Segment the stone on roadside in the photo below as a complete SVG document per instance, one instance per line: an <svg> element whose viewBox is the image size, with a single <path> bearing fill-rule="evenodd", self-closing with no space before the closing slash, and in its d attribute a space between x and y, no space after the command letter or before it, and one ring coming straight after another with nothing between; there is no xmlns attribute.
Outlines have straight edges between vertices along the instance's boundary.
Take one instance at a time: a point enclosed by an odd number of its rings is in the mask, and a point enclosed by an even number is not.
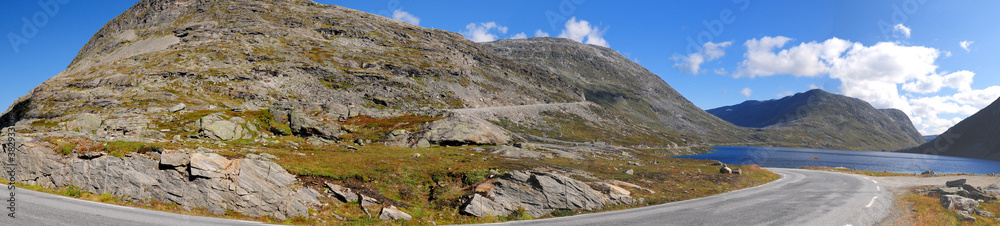
<svg viewBox="0 0 1000 226"><path fill-rule="evenodd" d="M968 198L956 195L945 195L941 197L940 202L943 207L949 210L967 210L965 211L971 210L975 208L979 205L978 201Z"/></svg>
<svg viewBox="0 0 1000 226"><path fill-rule="evenodd" d="M957 179L959 180L948 181L946 182L946 186L949 187L960 187L965 184L967 180L965 179Z"/></svg>
<svg viewBox="0 0 1000 226"><path fill-rule="evenodd" d="M742 174L742 170L737 168L738 169L732 169L732 173L735 174Z"/></svg>

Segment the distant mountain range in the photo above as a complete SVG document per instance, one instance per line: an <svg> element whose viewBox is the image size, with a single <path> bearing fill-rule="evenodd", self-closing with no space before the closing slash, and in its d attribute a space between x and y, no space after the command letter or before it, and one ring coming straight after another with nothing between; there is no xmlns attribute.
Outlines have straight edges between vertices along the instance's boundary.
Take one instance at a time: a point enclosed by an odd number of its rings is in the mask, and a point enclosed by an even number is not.
<svg viewBox="0 0 1000 226"><path fill-rule="evenodd" d="M903 150L905 152L976 158L989 160L1000 161L1000 139L996 139L1000 136L1000 113L1000 99L999 99L975 114L965 119L942 134L937 136L928 142L915 148Z"/></svg>
<svg viewBox="0 0 1000 226"><path fill-rule="evenodd" d="M872 147L876 150L893 150L917 146L925 141L904 113L896 109L877 109L862 100L831 93L818 89L778 99L762 101L751 100L740 104L707 110L710 113L736 125L740 126L760 129L770 136L793 136L797 134L811 134L801 138L803 143L828 145L832 147L840 145L849 147L853 146ZM767 140L789 140L791 139L770 138Z"/></svg>

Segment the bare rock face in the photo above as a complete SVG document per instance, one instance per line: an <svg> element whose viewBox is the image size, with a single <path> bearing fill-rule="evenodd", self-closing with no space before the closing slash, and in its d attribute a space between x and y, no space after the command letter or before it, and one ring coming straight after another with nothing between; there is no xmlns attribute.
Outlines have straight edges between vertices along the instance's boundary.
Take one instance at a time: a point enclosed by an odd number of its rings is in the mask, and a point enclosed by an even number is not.
<svg viewBox="0 0 1000 226"><path fill-rule="evenodd" d="M82 114L74 115L72 120L68 121L66 125L66 129L70 131L75 131L92 134L97 132L101 127L103 119L101 116L94 114L84 113Z"/></svg>
<svg viewBox="0 0 1000 226"><path fill-rule="evenodd" d="M485 120L469 116L465 116L459 115L430 123L427 127L427 131L424 135L430 143L442 145L463 145L467 144L486 145L501 145L510 143L512 139L507 131Z"/></svg>
<svg viewBox="0 0 1000 226"><path fill-rule="evenodd" d="M295 186L297 179L274 162L262 160L240 159L227 159L216 154L186 154L180 151L163 151L160 161L138 154L131 154L121 158L106 155L92 159L64 158L44 146L24 140L26 147L18 150L19 179L21 183L49 187L62 187L73 185L94 194L111 194L138 202L150 200L177 204L185 208L204 208L215 214L224 214L228 209L248 216L272 216L281 220L298 216L308 216L310 206L319 205L318 193L312 189ZM182 171L188 167L191 171L191 176Z"/></svg>
<svg viewBox="0 0 1000 226"><path fill-rule="evenodd" d="M587 184L571 178L556 174L537 172L519 172L515 171L496 179L482 184L476 188L477 193L461 207L461 213L479 217L494 216L505 216L516 212L519 208L523 208L526 213L534 217L540 217L556 210L590 210L601 209L608 203L634 203L627 190L608 184L598 184L600 189L596 190Z"/></svg>

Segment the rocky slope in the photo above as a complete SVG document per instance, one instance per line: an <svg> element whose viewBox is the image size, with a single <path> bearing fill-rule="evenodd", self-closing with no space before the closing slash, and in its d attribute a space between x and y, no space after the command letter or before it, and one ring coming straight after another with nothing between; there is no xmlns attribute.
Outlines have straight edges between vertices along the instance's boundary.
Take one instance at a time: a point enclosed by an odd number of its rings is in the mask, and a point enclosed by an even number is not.
<svg viewBox="0 0 1000 226"><path fill-rule="evenodd" d="M728 106L708 110L708 112L734 124L745 127L760 128L769 136L785 137L785 139L773 138L769 140L778 140L795 141L794 134L809 134L800 138L800 142L824 147L859 148L870 150L893 150L915 146L922 143L923 138L917 131L910 120L903 112L896 109L876 109L864 101L816 89L780 99L761 101L747 101L738 105Z"/></svg>
<svg viewBox="0 0 1000 226"><path fill-rule="evenodd" d="M1000 140L996 139L1000 132L1000 98L975 114L965 119L932 140L917 147L902 151L908 152L984 159L996 161L1000 161Z"/></svg>

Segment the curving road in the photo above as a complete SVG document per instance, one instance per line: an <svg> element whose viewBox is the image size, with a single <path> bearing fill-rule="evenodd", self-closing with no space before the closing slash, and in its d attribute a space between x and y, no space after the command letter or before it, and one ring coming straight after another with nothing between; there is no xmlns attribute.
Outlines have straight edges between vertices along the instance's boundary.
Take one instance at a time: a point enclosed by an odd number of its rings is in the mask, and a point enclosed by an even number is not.
<svg viewBox="0 0 1000 226"><path fill-rule="evenodd" d="M258 222L244 221L176 214L114 205L70 198L18 188L15 192L15 201L16 207L15 218L8 217L9 211L4 208L0 220L0 225L72 225L76 226L91 225L178 225L190 226L201 225L265 225ZM9 196L5 185L1 197L6 200ZM4 205L8 204L5 200Z"/></svg>
<svg viewBox="0 0 1000 226"><path fill-rule="evenodd" d="M892 194L874 180L863 176L821 171L794 169L767 168L773 172L780 174L783 178L764 185L702 198L632 209L537 220L500 223L514 225L832 225L836 226L851 225L874 225L890 214L892 210Z"/></svg>

